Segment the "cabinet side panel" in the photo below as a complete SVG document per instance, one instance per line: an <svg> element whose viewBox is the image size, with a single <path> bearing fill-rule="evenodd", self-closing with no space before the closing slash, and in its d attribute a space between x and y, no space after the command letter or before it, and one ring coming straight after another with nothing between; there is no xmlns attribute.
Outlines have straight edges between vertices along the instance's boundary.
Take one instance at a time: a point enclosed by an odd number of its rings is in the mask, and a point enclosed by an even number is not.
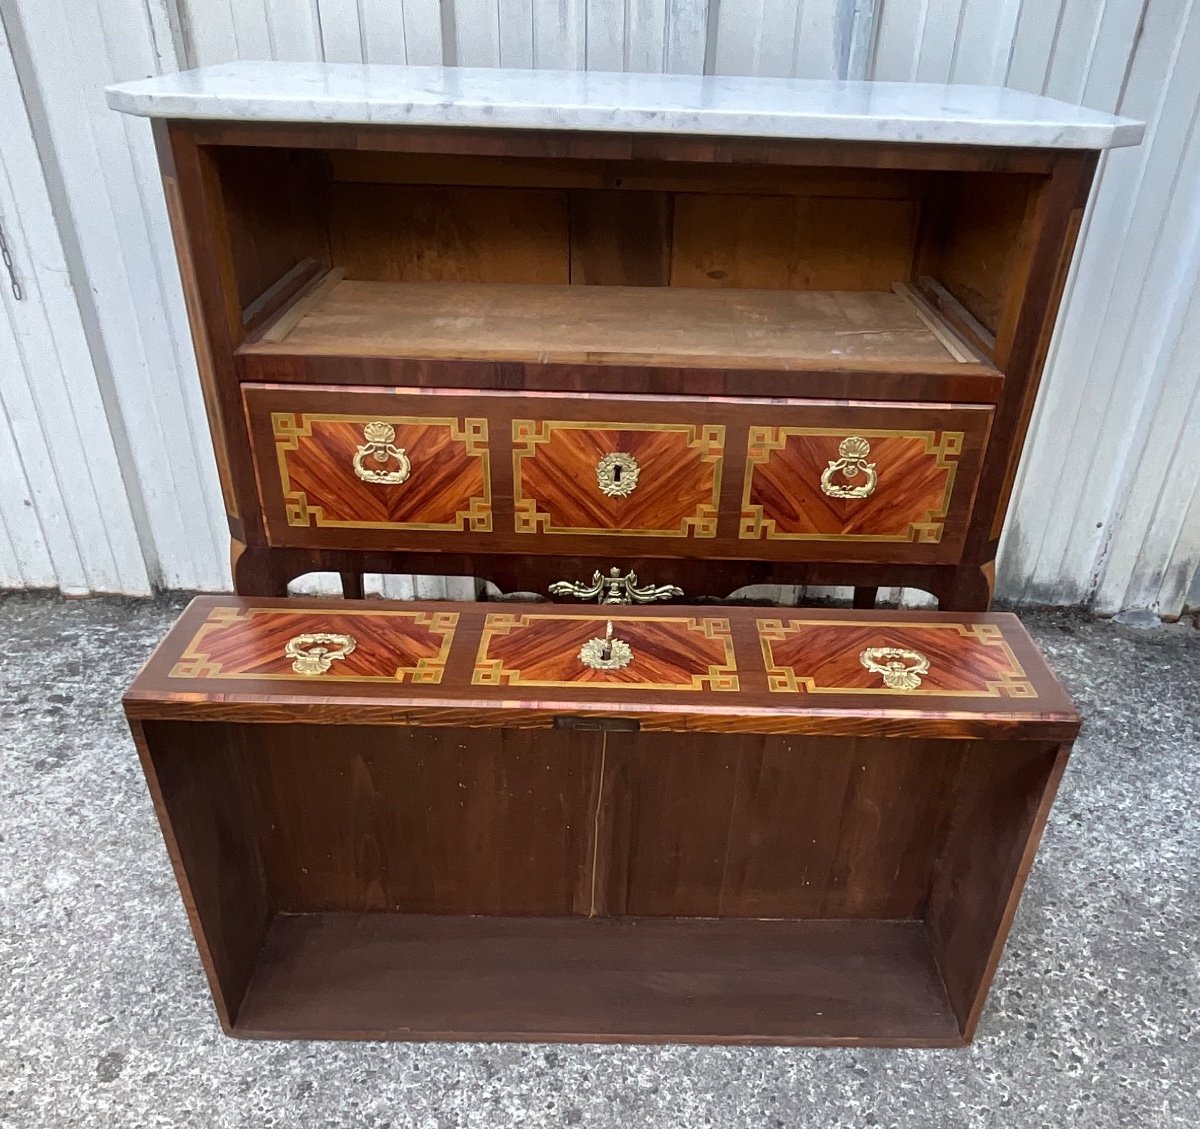
<svg viewBox="0 0 1200 1129"><path fill-rule="evenodd" d="M1020 269L1028 261L1036 231L1036 200L1047 178L1024 176L1000 176L984 173L961 173L938 181L926 205L926 246L922 248L918 273L935 277L966 310L994 335L999 333L1009 295L1018 296L1024 280Z"/></svg>
<svg viewBox="0 0 1200 1129"><path fill-rule="evenodd" d="M984 560L994 555L1041 380L1050 334L1053 328L1097 160L1096 153L1067 152L1058 154L1052 176L1038 196L1028 254L1013 275L1022 283L1011 288L997 333L995 362L1005 373L1005 394L993 420L991 448L986 458L965 553L969 559Z"/></svg>
<svg viewBox="0 0 1200 1129"><path fill-rule="evenodd" d="M147 721L133 724L136 743L170 857L220 1017L227 1031L234 1023L273 915L256 834L256 820L235 726L224 723Z"/></svg>
<svg viewBox="0 0 1200 1129"><path fill-rule="evenodd" d="M209 423L232 535L240 541L259 544L263 540L245 425L234 368L233 350L242 339L243 327L218 177L211 155L197 145L191 129L181 122L155 122L156 145L168 202Z"/></svg>
<svg viewBox="0 0 1200 1129"><path fill-rule="evenodd" d="M321 155L302 150L217 148L211 151L219 178L224 224L231 251L239 308L246 309L305 260L312 260L321 267L330 267L326 167Z"/></svg>
<svg viewBox="0 0 1200 1129"><path fill-rule="evenodd" d="M925 917L936 957L965 1037L972 1037L1066 763L1069 747L1033 742L981 742L970 744L953 802L953 814L937 865Z"/></svg>

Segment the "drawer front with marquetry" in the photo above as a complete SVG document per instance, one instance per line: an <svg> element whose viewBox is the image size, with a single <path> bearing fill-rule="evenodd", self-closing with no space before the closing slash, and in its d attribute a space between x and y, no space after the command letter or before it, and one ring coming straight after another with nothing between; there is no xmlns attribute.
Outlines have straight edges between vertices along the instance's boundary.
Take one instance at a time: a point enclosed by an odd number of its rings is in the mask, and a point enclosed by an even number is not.
<svg viewBox="0 0 1200 1129"><path fill-rule="evenodd" d="M597 566L624 555L769 560L854 560L927 563L954 561L962 547L991 416L989 407L801 400L612 396L250 384L243 387L268 542L275 545L595 556Z"/></svg>
<svg viewBox="0 0 1200 1129"><path fill-rule="evenodd" d="M515 531L522 534L574 535L711 539L716 535L721 489L725 426L713 423L659 422L611 422L588 420L516 418L512 423Z"/></svg>
<svg viewBox="0 0 1200 1129"><path fill-rule="evenodd" d="M453 397L393 396L367 391L360 396L335 389L292 389L248 385L244 392L268 537L271 544L336 547L375 543L393 546L402 538L488 533L493 527L489 419L478 413L457 410Z"/></svg>
<svg viewBox="0 0 1200 1129"><path fill-rule="evenodd" d="M756 555L836 555L854 559L940 561L953 559L962 546L991 417L990 408L932 405L812 404L765 411L746 431L738 539Z"/></svg>

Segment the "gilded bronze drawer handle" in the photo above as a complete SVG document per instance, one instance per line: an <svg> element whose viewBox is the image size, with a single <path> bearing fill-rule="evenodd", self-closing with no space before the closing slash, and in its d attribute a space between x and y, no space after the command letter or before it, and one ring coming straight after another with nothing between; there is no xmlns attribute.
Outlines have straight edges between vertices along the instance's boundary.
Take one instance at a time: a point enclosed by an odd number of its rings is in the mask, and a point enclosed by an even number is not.
<svg viewBox="0 0 1200 1129"><path fill-rule="evenodd" d="M633 652L629 644L613 635L613 624L611 620L607 622L605 637L589 639L579 651L579 660L587 667L598 670L616 670L626 666L633 660Z"/></svg>
<svg viewBox="0 0 1200 1129"><path fill-rule="evenodd" d="M874 492L877 482L876 464L865 462L871 451L868 441L856 435L843 440L839 446L839 459L830 461L820 480L821 488L826 495L838 498L862 498L870 496ZM840 473L844 480L854 480L862 473L867 481L857 485L849 485L845 482L835 483L834 476Z"/></svg>
<svg viewBox="0 0 1200 1129"><path fill-rule="evenodd" d="M917 651L886 647L866 648L858 657L861 665L871 672L882 675L885 686L892 689L915 690L921 685L922 676L929 672L930 660Z"/></svg>
<svg viewBox="0 0 1200 1129"><path fill-rule="evenodd" d="M285 656L293 659L292 668L296 673L312 676L323 674L329 670L333 661L343 659L356 649L356 641L351 635L331 633L307 633L291 638L285 648Z"/></svg>
<svg viewBox="0 0 1200 1129"><path fill-rule="evenodd" d="M354 471L360 479L373 484L400 484L406 481L411 473L411 463L403 448L394 446L395 430L391 425L381 421L373 421L364 427L364 443L358 447L353 460ZM370 468L364 465L369 457L381 466ZM396 469L385 469L389 459L396 460Z"/></svg>
<svg viewBox="0 0 1200 1129"><path fill-rule="evenodd" d="M622 576L614 565L606 578L598 569L594 574L591 582L556 581L549 586L549 593L558 596L570 596L588 600L595 599L601 604L612 605L641 604L664 600L684 595L682 589L674 585L639 585L636 573L631 571Z"/></svg>
<svg viewBox="0 0 1200 1129"><path fill-rule="evenodd" d="M636 489L641 468L633 456L622 452L610 452L601 458L596 467L596 478L601 492L610 497L626 497Z"/></svg>

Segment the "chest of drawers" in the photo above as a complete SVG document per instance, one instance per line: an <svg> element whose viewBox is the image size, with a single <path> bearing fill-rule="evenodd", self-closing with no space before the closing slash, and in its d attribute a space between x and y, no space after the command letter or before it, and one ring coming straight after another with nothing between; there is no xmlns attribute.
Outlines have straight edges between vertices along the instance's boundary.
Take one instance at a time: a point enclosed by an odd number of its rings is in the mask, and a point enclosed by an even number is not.
<svg viewBox="0 0 1200 1129"><path fill-rule="evenodd" d="M243 1037L749 1042L953 1046L971 1038L1080 719L1012 615L849 612L681 606L584 608L203 597L194 601L130 688L125 704L224 1029Z"/></svg>
<svg viewBox="0 0 1200 1129"><path fill-rule="evenodd" d="M615 565L691 593L720 596L751 582L853 584L858 605L871 605L878 585L921 587L955 610L989 606L996 549L1099 148L1137 140L1137 125L1014 92L809 84L655 76L573 76L253 64L134 84L111 92L117 107L152 116L231 530L236 591L282 595L290 578L311 570L339 571L350 594L364 571L466 574L527 591Z"/></svg>

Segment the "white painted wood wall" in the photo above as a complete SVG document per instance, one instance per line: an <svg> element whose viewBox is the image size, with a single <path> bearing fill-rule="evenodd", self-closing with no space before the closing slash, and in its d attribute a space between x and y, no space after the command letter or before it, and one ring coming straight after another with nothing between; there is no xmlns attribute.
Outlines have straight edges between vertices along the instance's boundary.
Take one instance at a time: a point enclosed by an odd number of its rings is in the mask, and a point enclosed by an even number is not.
<svg viewBox="0 0 1200 1129"><path fill-rule="evenodd" d="M18 302L0 277L0 587L60 587L67 592L149 592L153 587L220 590L228 585L224 523L146 121L108 112L100 89L108 82L235 58L312 59L843 77L1008 84L1148 120L1146 143L1107 156L1050 363L1002 554L999 594L1023 602L1090 605L1102 614L1139 606L1173 617L1200 600L1194 581L1200 553L1200 51L1200 2L1169 0L0 0L0 217L25 297ZM424 581L421 594L462 593L462 585ZM392 583L392 592L412 592L413 582Z"/></svg>

